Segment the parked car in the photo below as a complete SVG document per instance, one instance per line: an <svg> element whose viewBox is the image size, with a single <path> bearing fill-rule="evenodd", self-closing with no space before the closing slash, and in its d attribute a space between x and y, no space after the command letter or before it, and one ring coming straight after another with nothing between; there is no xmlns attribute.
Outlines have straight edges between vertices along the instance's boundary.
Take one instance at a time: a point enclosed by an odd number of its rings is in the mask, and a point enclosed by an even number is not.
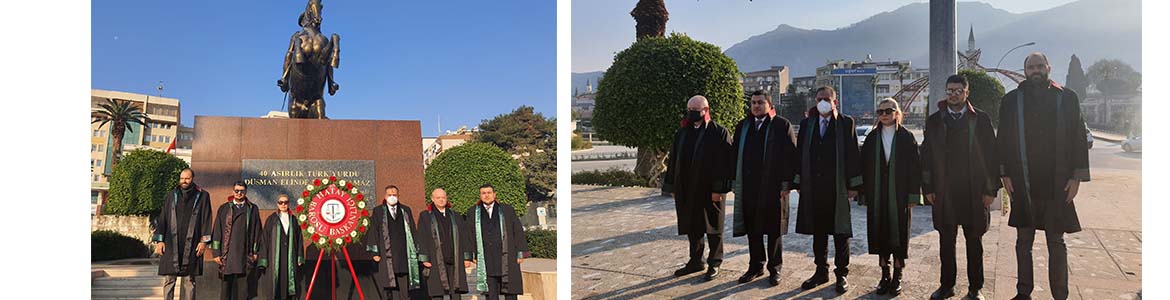
<svg viewBox="0 0 1170 300"><path fill-rule="evenodd" d="M874 126L872 125L858 125L856 128L857 139L859 144L860 145L864 144L865 138L871 130L873 130Z"/></svg>
<svg viewBox="0 0 1170 300"><path fill-rule="evenodd" d="M1094 141L1092 134L1087 125L1087 123L1083 123L1085 127L1086 136L1087 140L1087 147L1088 149L1092 149Z"/></svg>
<svg viewBox="0 0 1170 300"><path fill-rule="evenodd" d="M1122 149L1126 152L1142 152L1142 136L1135 136L1137 137L1132 137L1122 142Z"/></svg>

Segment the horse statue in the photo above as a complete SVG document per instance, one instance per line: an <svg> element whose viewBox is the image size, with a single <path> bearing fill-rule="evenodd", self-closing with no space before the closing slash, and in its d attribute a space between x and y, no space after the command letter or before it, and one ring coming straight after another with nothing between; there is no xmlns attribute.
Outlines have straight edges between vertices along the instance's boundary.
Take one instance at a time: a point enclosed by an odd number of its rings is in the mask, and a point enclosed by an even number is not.
<svg viewBox="0 0 1170 300"><path fill-rule="evenodd" d="M322 5L320 0L309 0L304 12L300 15L298 23L303 29L293 34L283 62L283 72L277 84L281 91L286 93L289 118L326 119L323 89L327 87L330 95L334 95L339 88L333 77L333 70L339 66L339 35L334 34L328 39L320 31Z"/></svg>

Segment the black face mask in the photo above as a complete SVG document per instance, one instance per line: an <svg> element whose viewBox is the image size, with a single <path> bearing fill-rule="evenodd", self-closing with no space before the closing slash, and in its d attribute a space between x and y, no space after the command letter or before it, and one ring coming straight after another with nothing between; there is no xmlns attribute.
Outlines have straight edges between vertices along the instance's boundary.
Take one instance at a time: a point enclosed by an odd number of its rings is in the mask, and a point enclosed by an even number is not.
<svg viewBox="0 0 1170 300"><path fill-rule="evenodd" d="M687 119L691 122L699 122L703 120L703 115L702 117L701 111L698 111L688 110L687 115Z"/></svg>

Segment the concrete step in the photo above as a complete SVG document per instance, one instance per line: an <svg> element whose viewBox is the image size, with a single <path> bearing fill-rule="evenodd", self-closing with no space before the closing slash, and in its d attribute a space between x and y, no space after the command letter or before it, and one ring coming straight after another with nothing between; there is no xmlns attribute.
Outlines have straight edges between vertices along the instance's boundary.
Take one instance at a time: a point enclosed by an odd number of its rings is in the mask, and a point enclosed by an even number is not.
<svg viewBox="0 0 1170 300"><path fill-rule="evenodd" d="M90 270L104 270L108 277L135 277L158 276L158 266L93 266Z"/></svg>
<svg viewBox="0 0 1170 300"><path fill-rule="evenodd" d="M153 287L95 287L97 286L91 288L91 298L130 298L153 297L161 297L163 294L163 290L160 284Z"/></svg>
<svg viewBox="0 0 1170 300"><path fill-rule="evenodd" d="M93 287L148 287L161 286L164 277L160 276L140 276L138 277L108 277L98 278L93 281Z"/></svg>

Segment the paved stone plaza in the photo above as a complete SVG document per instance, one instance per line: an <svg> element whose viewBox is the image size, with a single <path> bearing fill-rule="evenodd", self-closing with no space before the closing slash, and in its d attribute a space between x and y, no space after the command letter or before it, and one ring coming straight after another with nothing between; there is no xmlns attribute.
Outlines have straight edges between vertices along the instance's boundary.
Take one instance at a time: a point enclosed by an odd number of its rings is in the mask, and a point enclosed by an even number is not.
<svg viewBox="0 0 1170 300"><path fill-rule="evenodd" d="M738 284L737 279L747 269L748 255L747 242L744 237L732 238L730 234L731 205L735 198L729 196L723 273L713 282L701 281L702 271L677 279L672 273L687 260L687 238L676 234L676 221L672 198L659 196L657 189L573 185L572 195L572 291L574 299L856 299L885 299L873 292L880 275L876 256L867 253L864 207L852 205L854 237L851 241L850 291L842 297L836 294L831 283L803 292L798 285L814 273L810 236L791 233L783 237L784 253L781 285L769 287L765 276L746 284ZM1070 269L1070 299L1138 299L1141 288L1141 189L1140 154L1116 153L1111 145L1094 150L1093 182L1082 185L1077 207L1084 231L1066 235ZM904 274L902 299L926 299L938 285L940 269L938 235L931 223L930 206L914 208L909 258ZM992 212L991 227L984 237L985 296L989 299L1008 299L1014 295L1016 282L1015 245L1016 229L1006 225L1007 219L998 210ZM1047 271L1047 252L1042 231L1038 231L1034 247L1035 299L1050 299ZM967 286L963 239L961 232L957 246L958 271L956 300L965 293ZM799 196L794 194L791 211L795 212ZM1099 168L1097 163L1106 161L1111 160L1107 168ZM796 225L792 217L790 229Z"/></svg>

